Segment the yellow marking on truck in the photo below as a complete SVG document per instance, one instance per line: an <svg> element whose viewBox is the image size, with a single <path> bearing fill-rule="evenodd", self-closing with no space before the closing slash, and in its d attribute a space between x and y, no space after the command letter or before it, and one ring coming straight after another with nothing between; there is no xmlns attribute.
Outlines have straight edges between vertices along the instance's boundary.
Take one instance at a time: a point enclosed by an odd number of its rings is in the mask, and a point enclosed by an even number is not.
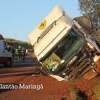
<svg viewBox="0 0 100 100"><path fill-rule="evenodd" d="M47 21L45 19L39 26L38 28L41 30L42 30L46 27L47 23Z"/></svg>

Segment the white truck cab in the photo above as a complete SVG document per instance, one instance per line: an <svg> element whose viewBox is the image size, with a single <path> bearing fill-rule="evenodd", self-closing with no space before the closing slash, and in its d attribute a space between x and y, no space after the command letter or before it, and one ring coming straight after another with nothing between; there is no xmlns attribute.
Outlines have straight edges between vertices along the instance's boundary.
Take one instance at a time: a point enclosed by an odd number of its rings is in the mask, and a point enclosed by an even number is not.
<svg viewBox="0 0 100 100"><path fill-rule="evenodd" d="M49 67L54 66L54 70L53 68L54 71L58 65L66 62L67 63L75 56L76 52L77 52L83 47L84 43L84 39L72 28L73 24L73 21L71 17L62 10L59 6L55 6L51 12L49 14L39 25L39 26L34 29L29 35L29 39L34 48L34 52L38 60L38 61L42 62L43 65Z"/></svg>
<svg viewBox="0 0 100 100"><path fill-rule="evenodd" d="M0 64L3 64L5 66L11 66L12 64L12 53L8 50L5 39L4 39L2 35L0 35Z"/></svg>
<svg viewBox="0 0 100 100"><path fill-rule="evenodd" d="M61 41L62 38L66 36L64 35L67 35L67 33L71 28L72 24L72 20L70 16L69 18L69 15L65 14L65 12L58 6L54 7L53 9L45 19L29 34L29 39L31 43L34 47L34 51L36 56L38 60L40 60L52 49L53 49L56 44L60 41Z"/></svg>
<svg viewBox="0 0 100 100"><path fill-rule="evenodd" d="M55 73L53 74L61 73L61 76L66 75L64 76L68 75L69 78L75 78L75 77L80 75L80 73L85 73L86 70L90 68L91 64L92 62L93 64L92 56L94 56L93 53L95 50L94 51L89 47L88 47L87 43L92 43L94 47L94 44L90 41L91 39L87 37L86 33L76 20L73 19L60 8L61 7L56 6L42 22L29 34L29 39L34 49L35 56L36 56L38 60L43 66L48 68L49 71Z"/></svg>

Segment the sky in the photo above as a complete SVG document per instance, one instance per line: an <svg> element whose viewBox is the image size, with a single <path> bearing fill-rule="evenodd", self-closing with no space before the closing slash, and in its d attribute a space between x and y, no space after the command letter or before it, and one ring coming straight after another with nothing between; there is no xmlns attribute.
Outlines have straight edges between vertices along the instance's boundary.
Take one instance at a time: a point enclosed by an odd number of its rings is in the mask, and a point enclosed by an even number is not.
<svg viewBox="0 0 100 100"><path fill-rule="evenodd" d="M79 16L81 15L80 12L78 2L78 0L0 0L0 33L4 35L4 37L9 38L13 38L19 40L27 41L28 39L28 35L41 21L44 17L48 15L48 14L52 9L55 5L59 5L61 7L73 17Z"/></svg>

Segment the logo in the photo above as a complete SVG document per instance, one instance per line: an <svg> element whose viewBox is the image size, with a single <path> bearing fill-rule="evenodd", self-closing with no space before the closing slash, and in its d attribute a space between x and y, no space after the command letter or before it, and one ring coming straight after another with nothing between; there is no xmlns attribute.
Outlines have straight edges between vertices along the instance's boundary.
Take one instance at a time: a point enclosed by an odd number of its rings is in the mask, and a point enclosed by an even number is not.
<svg viewBox="0 0 100 100"><path fill-rule="evenodd" d="M38 28L41 30L43 30L46 26L47 23L45 19L39 26Z"/></svg>

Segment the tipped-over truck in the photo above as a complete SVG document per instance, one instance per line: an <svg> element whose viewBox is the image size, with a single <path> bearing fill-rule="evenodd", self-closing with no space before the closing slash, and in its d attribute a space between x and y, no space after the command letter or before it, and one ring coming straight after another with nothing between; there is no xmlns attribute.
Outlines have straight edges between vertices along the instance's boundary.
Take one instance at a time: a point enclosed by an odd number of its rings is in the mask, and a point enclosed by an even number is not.
<svg viewBox="0 0 100 100"><path fill-rule="evenodd" d="M92 41L90 37L86 35L82 28L77 22L72 20L69 16L65 14L65 12L58 7L55 7L53 10L42 22L29 36L34 49L34 52L38 60L43 66L26 67L22 68L21 67L17 68L6 69L8 70L6 71L3 69L0 70L0 84L1 82L0 87L1 88L0 93L0 100L5 100L7 97L7 100L21 100L22 98L25 100L78 100L100 100L100 87L100 64L99 49L95 42ZM66 80L71 79L81 75L86 72L85 76L83 75L80 79L71 81ZM57 75L52 75L52 73L55 74L59 74ZM64 77L66 78L61 78Z"/></svg>
<svg viewBox="0 0 100 100"><path fill-rule="evenodd" d="M31 43L33 46L35 55L40 63L45 67L47 67L48 71L51 73L59 75L68 79L74 79L80 77L90 70L90 69L95 67L96 66L95 57L98 53L98 57L100 57L99 54L100 54L100 50L94 39L87 33L85 31L79 24L78 21L77 21L73 19L60 8L61 7L56 6L49 14L29 35L29 39Z"/></svg>

